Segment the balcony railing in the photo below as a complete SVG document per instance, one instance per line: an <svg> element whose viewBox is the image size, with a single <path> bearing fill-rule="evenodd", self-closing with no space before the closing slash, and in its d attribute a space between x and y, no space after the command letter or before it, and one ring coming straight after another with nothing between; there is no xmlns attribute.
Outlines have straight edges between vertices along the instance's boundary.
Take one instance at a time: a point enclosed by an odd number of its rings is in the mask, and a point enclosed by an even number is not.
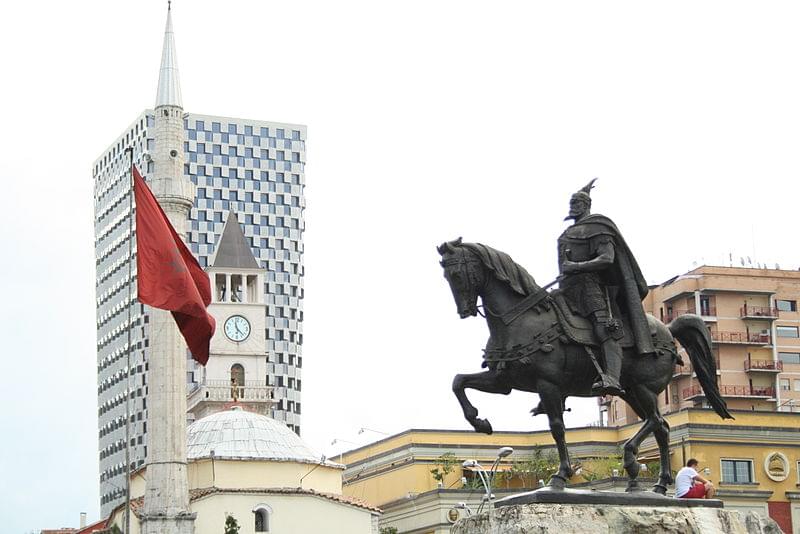
<svg viewBox="0 0 800 534"><path fill-rule="evenodd" d="M770 339L770 335L761 333L757 334L751 334L746 332L716 331L712 331L711 334L712 340L716 343L743 344L750 345L769 345L771 341Z"/></svg>
<svg viewBox="0 0 800 534"><path fill-rule="evenodd" d="M201 383L189 394L188 407L191 408L202 401L221 402L233 402L234 400L242 402L271 402L273 398L273 387L264 385L261 381L246 381L243 386L238 385L234 386L224 380L208 380Z"/></svg>
<svg viewBox="0 0 800 534"><path fill-rule="evenodd" d="M691 375L693 372L692 366L689 364L684 365L675 365L674 368L673 377L680 376L684 376Z"/></svg>
<svg viewBox="0 0 800 534"><path fill-rule="evenodd" d="M724 397L754 397L775 398L775 387L760 387L745 385L719 385L720 394ZM702 389L699 385L694 385L683 389L682 394L683 399L687 400L695 397L704 396Z"/></svg>
<svg viewBox="0 0 800 534"><path fill-rule="evenodd" d="M771 360L755 360L749 359L744 361L744 371L756 371L779 372L783 371L783 362Z"/></svg>
<svg viewBox="0 0 800 534"><path fill-rule="evenodd" d="M740 317L750 319L761 319L770 320L778 318L778 312L777 308L761 306L754 306L746 305L740 308Z"/></svg>
<svg viewBox="0 0 800 534"><path fill-rule="evenodd" d="M673 310L665 314L664 319L665 322L668 323L680 316L688 314L697 314L697 309L691 309L679 310ZM702 306L699 315L706 317L711 317L716 316L716 310L714 306Z"/></svg>

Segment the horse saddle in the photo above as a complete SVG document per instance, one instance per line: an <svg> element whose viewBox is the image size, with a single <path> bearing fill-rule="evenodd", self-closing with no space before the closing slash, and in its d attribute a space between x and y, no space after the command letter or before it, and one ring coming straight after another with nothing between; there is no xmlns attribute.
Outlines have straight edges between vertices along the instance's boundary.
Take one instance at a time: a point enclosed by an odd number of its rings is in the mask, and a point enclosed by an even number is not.
<svg viewBox="0 0 800 534"><path fill-rule="evenodd" d="M597 338L591 321L572 312L563 294L555 290L550 295L556 315L564 333L572 342L597 347L601 344ZM622 336L617 340L622 348L634 347L635 342L629 322L627 317L623 315L621 319ZM651 336L656 335L656 320L648 314L648 324Z"/></svg>

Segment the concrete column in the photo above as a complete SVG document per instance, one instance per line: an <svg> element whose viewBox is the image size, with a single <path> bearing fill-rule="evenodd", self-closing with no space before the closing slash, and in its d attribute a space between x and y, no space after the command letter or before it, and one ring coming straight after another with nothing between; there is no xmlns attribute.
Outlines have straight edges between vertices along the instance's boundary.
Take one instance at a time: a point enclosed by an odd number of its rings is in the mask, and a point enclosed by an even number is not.
<svg viewBox="0 0 800 534"><path fill-rule="evenodd" d="M227 302L231 302L233 301L232 294L233 293L232 286L232 278L230 274L226 274L225 276L226 292L226 297L224 300Z"/></svg>

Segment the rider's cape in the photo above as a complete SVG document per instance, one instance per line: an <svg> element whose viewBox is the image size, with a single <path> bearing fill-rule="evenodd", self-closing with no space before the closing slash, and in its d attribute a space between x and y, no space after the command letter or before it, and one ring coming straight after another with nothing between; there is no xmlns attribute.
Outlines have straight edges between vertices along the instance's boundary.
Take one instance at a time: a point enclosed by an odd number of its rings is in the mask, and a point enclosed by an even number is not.
<svg viewBox="0 0 800 534"><path fill-rule="evenodd" d="M647 319L641 302L648 293L649 289L636 260L614 222L607 217L599 214L590 214L568 228L569 236L573 239L580 239L590 240L598 236L605 235L613 238L615 245L615 257L613 267L607 270L604 274L606 285L617 287L616 303L629 320L638 353L643 354L654 352Z"/></svg>

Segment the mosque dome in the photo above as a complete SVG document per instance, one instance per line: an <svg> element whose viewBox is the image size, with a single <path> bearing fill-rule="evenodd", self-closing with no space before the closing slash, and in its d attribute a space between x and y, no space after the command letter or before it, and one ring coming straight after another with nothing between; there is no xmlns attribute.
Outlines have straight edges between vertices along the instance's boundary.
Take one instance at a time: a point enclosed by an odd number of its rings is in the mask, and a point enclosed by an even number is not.
<svg viewBox="0 0 800 534"><path fill-rule="evenodd" d="M194 460L213 456L218 459L251 459L320 464L336 468L340 465L325 460L323 456L314 451L283 423L263 415L245 411L238 407L215 413L198 420L189 425L187 429L187 456L189 460Z"/></svg>

